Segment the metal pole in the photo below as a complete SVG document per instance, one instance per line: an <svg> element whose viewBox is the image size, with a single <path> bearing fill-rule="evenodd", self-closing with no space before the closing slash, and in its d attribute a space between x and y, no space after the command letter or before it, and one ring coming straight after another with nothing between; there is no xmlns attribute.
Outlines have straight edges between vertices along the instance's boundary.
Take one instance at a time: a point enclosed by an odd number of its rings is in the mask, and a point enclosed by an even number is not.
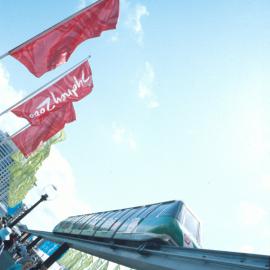
<svg viewBox="0 0 270 270"><path fill-rule="evenodd" d="M26 125L11 135L12 136L7 135L9 136L5 138L0 142L0 146L1 146L8 142L12 142L12 144L14 144L11 138L12 137L16 136L16 135L24 130L30 126L30 124L28 124ZM17 151L15 151L10 153L4 157L0 159L0 163L1 162L15 153ZM19 150L18 148L17 150Z"/></svg>
<svg viewBox="0 0 270 270"><path fill-rule="evenodd" d="M7 53L4 54L0 56L0 60L9 55L8 51Z"/></svg>
<svg viewBox="0 0 270 270"><path fill-rule="evenodd" d="M15 136L19 133L31 125L29 124L28 124L24 126L15 132L11 135L9 135L2 140L1 139L0 146L9 141L11 141L11 137Z"/></svg>
<svg viewBox="0 0 270 270"><path fill-rule="evenodd" d="M31 38L24 42L0 56L0 60L4 58L14 51L25 45L33 40L38 38L44 34L48 32L59 25L66 22L67 21L71 19L79 14L84 12L87 9L92 7L96 5L103 0L99 0L92 4L91 4L83 9L75 13L68 17L45 30Z"/></svg>
<svg viewBox="0 0 270 270"><path fill-rule="evenodd" d="M38 38L44 34L48 32L59 25L66 22L74 17L75 17L81 13L82 13L87 9L92 7L105 0L99 0L82 9L59 22L38 34L26 41L14 48L8 51L3 57L7 56L8 55L14 51L25 45L33 40Z"/></svg>
<svg viewBox="0 0 270 270"><path fill-rule="evenodd" d="M12 228L14 226L28 214L37 206L42 202L46 200L47 200L48 196L49 195L45 194L43 195L42 195L40 199L31 207L25 211L22 215L19 216L9 223L8 222L8 227Z"/></svg>

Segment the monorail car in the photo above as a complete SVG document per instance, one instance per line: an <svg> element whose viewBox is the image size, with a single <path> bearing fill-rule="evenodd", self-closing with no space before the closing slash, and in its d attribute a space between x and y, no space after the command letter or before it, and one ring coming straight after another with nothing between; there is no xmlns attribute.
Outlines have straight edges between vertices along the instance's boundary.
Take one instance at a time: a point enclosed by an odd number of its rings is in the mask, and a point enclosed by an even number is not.
<svg viewBox="0 0 270 270"><path fill-rule="evenodd" d="M198 220L182 201L170 201L159 203L135 207L76 216L72 216L61 222L54 228L53 233L104 241L113 241L117 243L123 242L133 244L138 244L148 242L158 242L169 245L184 247L198 248L201 246L200 239L200 223Z"/></svg>

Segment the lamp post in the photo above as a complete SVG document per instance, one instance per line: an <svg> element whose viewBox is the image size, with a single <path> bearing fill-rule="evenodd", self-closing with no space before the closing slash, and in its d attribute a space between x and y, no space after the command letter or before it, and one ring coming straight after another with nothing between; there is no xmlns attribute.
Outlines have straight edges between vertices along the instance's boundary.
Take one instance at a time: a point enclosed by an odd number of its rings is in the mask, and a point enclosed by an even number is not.
<svg viewBox="0 0 270 270"><path fill-rule="evenodd" d="M43 194L39 200L32 206L16 218L12 221L9 224L8 222L8 227L12 228L14 226L18 223L28 214L36 207L42 202L47 200L48 196L47 194Z"/></svg>
<svg viewBox="0 0 270 270"><path fill-rule="evenodd" d="M41 195L41 198L33 205L30 208L25 211L20 215L10 222L8 223L8 227L12 228L14 226L17 224L27 215L36 207L42 202L48 200L53 200L56 196L56 192L57 190L55 186L53 185L49 185L43 188L43 195Z"/></svg>

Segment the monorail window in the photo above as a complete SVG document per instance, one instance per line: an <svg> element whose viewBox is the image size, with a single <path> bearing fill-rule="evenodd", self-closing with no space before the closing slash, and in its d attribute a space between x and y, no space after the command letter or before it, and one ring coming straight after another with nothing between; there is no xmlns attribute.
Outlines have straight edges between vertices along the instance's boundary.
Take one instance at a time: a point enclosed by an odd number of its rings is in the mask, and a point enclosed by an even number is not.
<svg viewBox="0 0 270 270"><path fill-rule="evenodd" d="M168 203L162 204L151 213L150 212L149 217L169 216L171 216L175 217L178 212L179 206L179 202L172 202Z"/></svg>
<svg viewBox="0 0 270 270"><path fill-rule="evenodd" d="M136 209L135 213L132 214L121 226L118 231L119 232L123 232L130 233L138 224L141 219L137 217L145 210L145 209L141 207L137 209Z"/></svg>
<svg viewBox="0 0 270 270"><path fill-rule="evenodd" d="M104 220L104 217L106 217L107 212L103 212L105 213L101 213L90 223L93 227L94 229L100 221Z"/></svg>
<svg viewBox="0 0 270 270"><path fill-rule="evenodd" d="M105 213L100 213L95 215L91 220L87 221L83 227L82 231L81 232L82 235L92 235L94 232L99 226L98 224L104 220L104 217L109 213L107 212L103 212Z"/></svg>
<svg viewBox="0 0 270 270"><path fill-rule="evenodd" d="M96 223L95 228L96 229L102 225L110 216L112 216L113 213L111 212L106 212L98 222Z"/></svg>
<svg viewBox="0 0 270 270"><path fill-rule="evenodd" d="M70 233L74 233L75 231L76 229L76 231L80 230L81 227L85 220L85 218L82 214L82 216L77 216L75 220L74 218L72 221L73 224L72 224Z"/></svg>
<svg viewBox="0 0 270 270"><path fill-rule="evenodd" d="M114 224L111 229L113 231L117 230L119 227L120 226L133 214L137 212L137 209L127 209L130 210L126 212L125 215L121 216Z"/></svg>
<svg viewBox="0 0 270 270"><path fill-rule="evenodd" d="M122 216L125 210L117 210L119 211L115 211L115 214L109 218L108 219L101 227L101 230L105 230L105 231L110 229L111 227L115 222L118 218Z"/></svg>
<svg viewBox="0 0 270 270"><path fill-rule="evenodd" d="M66 220L64 220L61 224L62 230L65 231L71 227L72 223L71 222L71 218L70 218Z"/></svg>
<svg viewBox="0 0 270 270"><path fill-rule="evenodd" d="M90 229L93 229L96 223L102 218L103 214L104 213L100 213L96 214L94 218L93 218L89 221L85 224L87 224L86 227Z"/></svg>
<svg viewBox="0 0 270 270"><path fill-rule="evenodd" d="M184 206L182 207L181 216L181 222L182 226L184 226L191 235L199 242L200 242L200 237L199 232L200 228L200 224L199 222L191 212Z"/></svg>
<svg viewBox="0 0 270 270"><path fill-rule="evenodd" d="M64 230L68 229L71 225L72 223L73 218L74 220L74 216L72 217L70 217L63 221L63 223L61 225Z"/></svg>
<svg viewBox="0 0 270 270"><path fill-rule="evenodd" d="M145 207L145 211L142 212L142 213L138 216L143 219L149 215L152 211L158 207L159 207L160 204L155 204L147 207Z"/></svg>
<svg viewBox="0 0 270 270"><path fill-rule="evenodd" d="M94 214L89 214L85 216L79 221L80 225L77 229L79 230L83 230L86 225L87 227L88 222L94 217Z"/></svg>

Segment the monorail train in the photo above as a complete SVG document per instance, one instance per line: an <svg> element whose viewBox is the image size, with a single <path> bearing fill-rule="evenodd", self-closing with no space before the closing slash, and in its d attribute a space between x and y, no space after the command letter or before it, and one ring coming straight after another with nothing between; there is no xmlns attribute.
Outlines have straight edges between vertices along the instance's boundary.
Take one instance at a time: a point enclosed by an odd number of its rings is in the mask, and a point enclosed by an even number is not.
<svg viewBox="0 0 270 270"><path fill-rule="evenodd" d="M200 223L198 220L182 201L169 201L165 202L147 205L110 211L101 212L83 215L72 216L64 220L54 227L53 233L76 237L82 237L90 239L110 242L132 244L137 244L149 242L154 242L181 247L199 248L201 246L200 239Z"/></svg>

